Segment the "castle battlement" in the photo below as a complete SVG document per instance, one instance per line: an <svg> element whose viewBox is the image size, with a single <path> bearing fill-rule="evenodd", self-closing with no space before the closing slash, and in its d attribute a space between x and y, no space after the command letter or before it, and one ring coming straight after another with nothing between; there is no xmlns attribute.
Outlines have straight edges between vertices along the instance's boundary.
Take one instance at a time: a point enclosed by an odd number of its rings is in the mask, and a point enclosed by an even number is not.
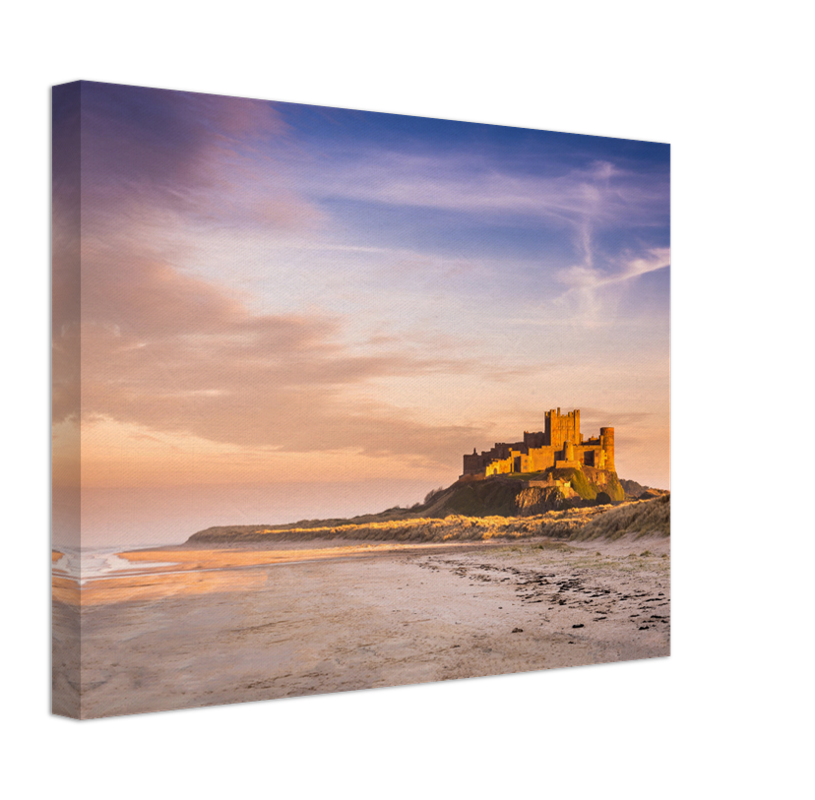
<svg viewBox="0 0 815 800"><path fill-rule="evenodd" d="M472 454L463 456L463 475L487 475L540 472L550 468L580 468L587 467L614 472L614 428L602 427L599 435L584 440L580 428L580 413L578 409L561 415L559 408L545 412L544 430L535 432L524 431L523 441L512 443L496 443L490 450L479 453L474 449Z"/></svg>

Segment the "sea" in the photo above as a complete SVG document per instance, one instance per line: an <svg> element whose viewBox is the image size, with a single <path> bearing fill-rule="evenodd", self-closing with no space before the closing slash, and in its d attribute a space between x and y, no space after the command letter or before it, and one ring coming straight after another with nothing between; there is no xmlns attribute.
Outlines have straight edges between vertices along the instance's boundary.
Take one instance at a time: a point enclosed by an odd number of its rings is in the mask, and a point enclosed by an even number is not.
<svg viewBox="0 0 815 800"><path fill-rule="evenodd" d="M52 574L75 580L81 585L89 581L102 578L121 577L144 574L157 567L176 566L170 562L145 562L130 562L116 555L124 550L150 549L167 545L166 543L158 544L142 543L144 544L111 547L111 546L84 547L80 550L59 546L59 551L63 553L62 557L52 564Z"/></svg>

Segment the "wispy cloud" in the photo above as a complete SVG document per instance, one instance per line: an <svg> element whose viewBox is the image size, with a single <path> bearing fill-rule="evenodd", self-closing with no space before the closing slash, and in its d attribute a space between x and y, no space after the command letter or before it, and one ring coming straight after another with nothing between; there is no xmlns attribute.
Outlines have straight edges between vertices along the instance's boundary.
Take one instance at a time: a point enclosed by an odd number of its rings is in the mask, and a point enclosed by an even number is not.
<svg viewBox="0 0 815 800"><path fill-rule="evenodd" d="M314 201L341 208L343 203L365 203L364 210L351 207L350 222L363 230L366 213L376 215L391 208L379 229L366 229L367 238L387 242L388 226L394 219L391 252L397 251L406 239L426 239L426 250L455 253L469 269L479 264L478 273L492 272L494 284L522 286L533 273L541 289L551 297L552 291L569 292L568 303L576 299L574 290L582 291L587 314L599 288L657 268L652 265L669 220L668 171L621 166L602 159L562 167L551 174L523 173L515 163L511 169L479 153L414 155L385 151L374 151L326 165L319 174L306 174L300 185ZM503 251L486 252L482 249L489 229L498 232L493 241L503 242ZM406 264L425 261L431 253L404 259ZM432 240L416 231L433 231ZM573 265L563 266L570 253ZM438 212L438 218L426 217L429 212Z"/></svg>
<svg viewBox="0 0 815 800"><path fill-rule="evenodd" d="M570 289L579 291L592 290L629 280L654 271L670 266L670 248L653 248L643 256L625 259L616 269L611 271L592 268L589 264L576 265L557 272L558 280Z"/></svg>
<svg viewBox="0 0 815 800"><path fill-rule="evenodd" d="M83 126L82 149L83 201L89 217L83 220L83 232L92 235L101 225L159 219L175 212L218 227L253 224L288 229L308 228L323 219L321 211L284 183L285 158L289 129L273 106L265 101L83 82L82 92Z"/></svg>
<svg viewBox="0 0 815 800"><path fill-rule="evenodd" d="M588 218L596 225L663 225L666 213L665 176L646 175L617 168L609 162L597 161L587 166L577 167L555 176L519 175L498 169L485 159L474 156L407 156L397 153L380 153L366 156L365 160L346 162L329 169L317 179L306 183L311 191L329 196L411 207L420 207L485 216L499 215L532 218L548 218L556 222L580 225Z"/></svg>
<svg viewBox="0 0 815 800"><path fill-rule="evenodd" d="M617 319L614 309L620 295L615 291L633 279L670 266L670 248L652 248L642 255L635 257L630 256L615 260L606 268L592 267L592 259L588 259L582 264L574 265L558 272L557 279L565 287L565 291L556 301L564 316L569 318L573 324L589 328L601 327Z"/></svg>

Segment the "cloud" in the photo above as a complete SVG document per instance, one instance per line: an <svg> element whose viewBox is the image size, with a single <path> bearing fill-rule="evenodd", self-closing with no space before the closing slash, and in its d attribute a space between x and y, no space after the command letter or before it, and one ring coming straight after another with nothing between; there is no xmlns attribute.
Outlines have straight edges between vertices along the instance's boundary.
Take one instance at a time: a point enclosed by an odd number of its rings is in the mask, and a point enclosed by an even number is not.
<svg viewBox="0 0 815 800"><path fill-rule="evenodd" d="M81 209L79 89L74 83L53 88L52 129L52 326L53 335L52 356L52 412L60 419L78 419L80 404L80 342L79 333L80 311L81 258L80 213Z"/></svg>
<svg viewBox="0 0 815 800"><path fill-rule="evenodd" d="M51 180L51 330L58 333L67 326L79 322L79 292L81 235L80 218L81 209L79 84L68 84L52 87Z"/></svg>
<svg viewBox="0 0 815 800"><path fill-rule="evenodd" d="M627 226L663 224L667 218L666 187L667 177L620 169L608 162L598 161L573 168L554 176L525 175L497 168L495 164L477 156L421 156L382 152L366 154L364 159L347 161L326 170L310 187L310 191L332 197L359 200L400 206L421 207L491 217L547 218L556 223L579 226L589 217L595 225L610 226L623 224Z"/></svg>
<svg viewBox="0 0 815 800"><path fill-rule="evenodd" d="M413 353L393 347L368 347L360 354L342 343L343 325L335 318L321 314L253 314L235 293L179 271L167 264L118 251L118 263L110 263L111 248L87 246L83 262L82 407L84 419L104 418L143 425L152 430L188 434L231 445L305 452L351 448L368 455L407 454L446 462L459 451L458 440L471 438L478 430L467 426L433 426L413 420L410 414L383 403L361 399L360 387L380 378L443 375L477 368L465 360Z"/></svg>
<svg viewBox="0 0 815 800"><path fill-rule="evenodd" d="M566 292L558 299L558 303L567 310L568 314L576 324L592 327L599 326L605 322L609 311L609 302L616 303L618 296L608 292L638 277L670 266L670 248L652 248L638 257L627 255L613 262L611 267L606 269L596 268L587 263L574 265L557 272L556 276L559 282L566 287Z"/></svg>
<svg viewBox="0 0 815 800"><path fill-rule="evenodd" d="M619 280L626 280L646 274L670 266L670 248L653 248L644 256L637 258L629 259L625 264Z"/></svg>
<svg viewBox="0 0 815 800"><path fill-rule="evenodd" d="M273 106L266 102L82 82L81 355L83 420L106 419L251 449L271 448L287 452L312 452L351 449L373 456L400 454L426 463L448 463L480 429L465 425L435 425L413 419L410 410L375 401L366 389L373 381L483 371L483 366L459 357L446 357L439 346L417 350L387 339L353 348L344 342L345 331L338 317L313 309L297 313L261 313L251 309L251 296L204 279L185 268L196 254L195 231L224 228L292 231L321 225L326 215L300 192L288 171L288 129ZM56 424L78 416L79 299L58 284L64 271L67 285L78 286L79 228L77 176L69 175L55 194L55 216L73 247L58 246L58 259L74 259L55 275L54 353L72 356L55 360L53 415ZM377 250L348 244L349 252ZM466 268L459 259L453 268Z"/></svg>
<svg viewBox="0 0 815 800"><path fill-rule="evenodd" d="M294 230L320 223L322 212L284 184L289 130L272 104L265 101L99 83L82 82L82 158L83 234L92 235L113 223L166 219L168 211L219 226L254 224Z"/></svg>
<svg viewBox="0 0 815 800"><path fill-rule="evenodd" d="M615 271L608 271L592 268L586 265L575 265L558 272L557 279L571 289L585 290L616 284L670 266L670 248L652 248L645 254L636 258L630 257L621 262Z"/></svg>
<svg viewBox="0 0 815 800"><path fill-rule="evenodd" d="M139 189L146 186L165 190L167 198L183 198L194 189L212 184L218 174L211 167L221 157L237 157L250 151L256 140L285 133L286 128L276 110L265 101L99 83L82 82L83 170L92 184L91 189Z"/></svg>
<svg viewBox="0 0 815 800"><path fill-rule="evenodd" d="M311 197L324 199L334 209L348 203L343 216L354 227L372 215L382 222L376 241L386 241L389 234L397 249L410 241L476 263L490 251L483 249L500 245L504 250L491 253L502 276L511 271L522 280L536 258L531 271L547 282L546 293L557 287L548 279L556 277L569 288L612 282L610 275L621 268L618 262L628 258L632 269L649 270L649 264L636 264L638 249L648 250L663 241L669 220L669 177L666 167L619 165L603 159L570 162L544 174L533 169L523 172L519 163L505 164L499 159L475 152L422 155L372 150L329 163L318 173L303 173L301 184ZM577 262L571 268L561 269L569 257Z"/></svg>

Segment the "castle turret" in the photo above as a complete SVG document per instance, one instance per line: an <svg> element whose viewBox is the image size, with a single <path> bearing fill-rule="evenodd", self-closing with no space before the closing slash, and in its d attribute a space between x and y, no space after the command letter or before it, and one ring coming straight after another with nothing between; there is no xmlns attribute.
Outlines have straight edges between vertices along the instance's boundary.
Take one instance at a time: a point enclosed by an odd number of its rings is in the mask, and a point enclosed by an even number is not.
<svg viewBox="0 0 815 800"><path fill-rule="evenodd" d="M614 459L614 427L604 427L600 429L600 435L601 449L605 455L605 469L612 471L616 471Z"/></svg>

